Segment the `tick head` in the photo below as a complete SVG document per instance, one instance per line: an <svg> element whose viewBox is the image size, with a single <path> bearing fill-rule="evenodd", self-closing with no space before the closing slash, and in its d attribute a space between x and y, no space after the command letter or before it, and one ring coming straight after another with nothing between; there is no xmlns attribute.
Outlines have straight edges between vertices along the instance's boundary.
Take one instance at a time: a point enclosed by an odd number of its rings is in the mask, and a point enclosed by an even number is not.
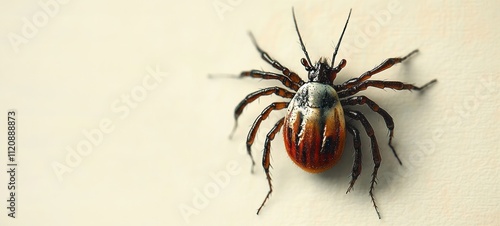
<svg viewBox="0 0 500 226"><path fill-rule="evenodd" d="M346 60L342 59L338 65L338 66L334 67L330 66L328 62L325 58L320 58L320 59L313 67L308 63L306 59L303 58L301 61L302 64L308 72L308 75L309 81L322 83L325 84L332 85L337 75L346 64Z"/></svg>

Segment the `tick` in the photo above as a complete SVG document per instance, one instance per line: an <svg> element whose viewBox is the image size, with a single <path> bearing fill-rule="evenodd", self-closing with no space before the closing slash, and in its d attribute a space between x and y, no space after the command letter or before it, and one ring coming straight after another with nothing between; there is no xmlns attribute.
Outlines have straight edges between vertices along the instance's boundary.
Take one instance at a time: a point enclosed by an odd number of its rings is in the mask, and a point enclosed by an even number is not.
<svg viewBox="0 0 500 226"><path fill-rule="evenodd" d="M399 163L402 164L392 144L394 125L393 119L389 113L369 98L358 94L370 87L382 89L389 88L395 90L422 90L438 80L435 79L420 87L398 81L370 80L372 76L406 60L419 50L415 50L402 57L388 58L379 65L356 78L352 78L340 84L334 84L337 75L346 65L347 61L343 58L336 66L334 61L351 15L350 11L338 42L334 50L331 61L321 57L314 65L311 61L299 31L295 14L292 8L293 21L304 56L300 61L308 75L307 83L297 74L274 59L258 45L253 35L249 33L251 39L262 59L281 73L258 70L242 71L239 78L248 77L280 81L286 88L277 86L261 89L247 95L237 106L234 113L235 123L235 130L237 126L237 120L246 106L260 97L273 94L291 100L280 102L275 102L266 107L258 116L251 127L246 140L247 151L252 160L252 173L255 163L252 156L251 148L261 123L274 111L286 109L286 113L267 134L264 145L262 163L268 183L269 191L257 211L259 213L273 191L270 173L270 152L271 142L277 133L282 130L285 146L288 154L294 163L304 170L311 173L320 173L334 166L342 157L347 132L353 138L354 160L350 181L346 194L352 189L362 169L362 157L360 131L355 126L356 122L361 125L371 141L371 152L374 164L370 185L369 194L375 210L380 219L380 214L374 198L374 187L381 162L381 156L378 143L372 126L365 116L355 109L355 105L365 105L384 120L389 133L388 144Z"/></svg>

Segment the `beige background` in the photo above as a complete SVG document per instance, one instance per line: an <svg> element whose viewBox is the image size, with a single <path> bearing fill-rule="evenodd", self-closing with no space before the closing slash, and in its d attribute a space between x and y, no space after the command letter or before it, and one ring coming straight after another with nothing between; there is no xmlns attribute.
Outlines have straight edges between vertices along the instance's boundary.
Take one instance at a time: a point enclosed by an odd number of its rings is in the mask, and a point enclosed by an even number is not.
<svg viewBox="0 0 500 226"><path fill-rule="evenodd" d="M362 225L500 225L500 176L499 123L500 53L499 4L461 1L445 1L438 4L431 1L296 1L245 1L241 0L177 1L69 1L41 0L0 3L0 118L0 140L6 141L6 115L10 108L18 111L17 219L6 217L6 201L0 202L0 225ZM352 192L346 195L352 159L352 142L348 138L345 155L339 165L324 174L314 175L303 172L290 161L285 153L280 133L273 144L272 153L274 193L260 215L254 215L268 189L262 167L257 163L255 174L250 174L250 161L244 150L246 134L255 117L273 98L261 98L245 110L233 139L226 139L233 125L233 107L247 94L260 88L278 85L275 81L219 79L207 79L207 73L236 73L250 69L272 70L257 54L246 32L252 30L261 46L282 63L307 78L299 62L302 56L290 14L294 5L305 42L314 62L322 56L330 57L350 8L354 10L338 57L349 61L336 82L359 75L389 57L400 56L418 47L422 52L404 63L374 77L383 80L399 80L419 85L437 77L439 82L424 93L372 89L364 92L393 115L396 125L394 142L404 163L403 167L399 166L387 146L387 131L380 116L369 114L383 153L378 186L375 191L383 220L378 220L368 195L369 179L372 167L367 136L363 135L364 170ZM254 146L254 156L259 164L265 134L284 113L276 111L263 123ZM7 200L7 172L1 171L0 200ZM6 169L6 143L1 141L0 164Z"/></svg>

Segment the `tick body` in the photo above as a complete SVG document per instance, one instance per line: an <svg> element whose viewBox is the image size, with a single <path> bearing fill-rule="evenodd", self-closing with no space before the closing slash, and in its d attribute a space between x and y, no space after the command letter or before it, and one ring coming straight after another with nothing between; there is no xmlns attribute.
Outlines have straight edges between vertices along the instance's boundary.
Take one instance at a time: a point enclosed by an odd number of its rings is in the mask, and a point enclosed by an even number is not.
<svg viewBox="0 0 500 226"><path fill-rule="evenodd" d="M308 82L299 89L294 97L290 102L285 118L283 134L286 150L291 159L300 167L304 170L313 173L317 173L322 172L332 167L340 158L344 149L345 131L345 123L343 111L339 98L334 88L328 85L317 82Z"/></svg>
<svg viewBox="0 0 500 226"><path fill-rule="evenodd" d="M274 102L268 106L258 115L248 133L246 144L247 151L252 160L252 172L254 164L251 147L255 140L257 132L262 122L274 111L287 109L285 116L278 120L268 133L265 140L262 160L262 164L268 182L269 190L257 212L259 213L273 191L270 173L270 162L271 142L278 132L282 131L287 152L292 161L305 171L313 173L320 173L334 166L341 158L344 148L344 144L348 134L352 138L354 158L351 175L351 179L346 193L351 190L362 170L362 157L360 132L357 128L360 124L369 138L373 164L369 194L379 219L380 216L373 193L378 171L382 160L378 143L375 133L370 123L362 113L355 109L364 105L383 119L389 132L388 145L401 165L401 162L392 144L394 124L391 115L369 98L357 94L371 87L382 89L405 90L421 90L437 81L435 79L420 87L398 81L370 80L372 76L406 60L419 50L413 51L403 57L388 58L379 65L358 77L352 78L340 84L334 84L337 74L346 66L347 62L344 58L335 66L335 58L352 12L350 12L339 40L335 48L331 61L321 57L314 65L311 61L300 34L294 12L293 17L296 31L305 57L299 60L308 74L308 82L303 81L300 76L269 56L269 54L260 48L252 34L250 33L251 39L262 59L281 73L258 70L242 71L239 78L249 77L279 81L284 87L275 86L262 89L247 95L237 106L234 113L236 130L237 120L246 106L261 97L267 95L275 95L288 99L288 101Z"/></svg>

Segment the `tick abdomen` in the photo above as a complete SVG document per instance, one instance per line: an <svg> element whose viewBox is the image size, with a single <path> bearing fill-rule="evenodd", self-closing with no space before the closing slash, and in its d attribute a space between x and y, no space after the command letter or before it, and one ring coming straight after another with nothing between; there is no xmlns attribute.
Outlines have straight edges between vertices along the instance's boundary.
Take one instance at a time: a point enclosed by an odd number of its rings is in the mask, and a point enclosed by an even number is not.
<svg viewBox="0 0 500 226"><path fill-rule="evenodd" d="M300 167L306 171L313 173L317 173L325 171L335 165L341 157L344 148L345 132L345 121L342 107L335 89L329 85L316 82L308 82L301 87L290 103L286 114L283 132L287 152L291 159Z"/></svg>

